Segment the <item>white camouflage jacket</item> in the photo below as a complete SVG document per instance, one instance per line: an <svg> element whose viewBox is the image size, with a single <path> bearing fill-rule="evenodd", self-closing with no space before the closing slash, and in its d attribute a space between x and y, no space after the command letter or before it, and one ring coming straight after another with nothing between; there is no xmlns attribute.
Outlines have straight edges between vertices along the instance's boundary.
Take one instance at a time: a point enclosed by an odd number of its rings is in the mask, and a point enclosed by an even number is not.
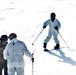
<svg viewBox="0 0 76 75"><path fill-rule="evenodd" d="M13 67L17 66L18 67L22 67L20 66L24 67L24 60L23 56L24 54L29 57L32 58L33 56L28 50L26 46L23 42L16 39L12 39L8 45L6 47L3 53L4 57L7 61L7 66L9 67Z"/></svg>
<svg viewBox="0 0 76 75"><path fill-rule="evenodd" d="M61 25L59 21L56 19L55 19L53 23L50 18L49 20L48 18L48 20L44 22L43 26L48 26L49 24L49 33L53 34L57 34L57 32L55 28L55 26L59 27L57 28L60 29Z"/></svg>

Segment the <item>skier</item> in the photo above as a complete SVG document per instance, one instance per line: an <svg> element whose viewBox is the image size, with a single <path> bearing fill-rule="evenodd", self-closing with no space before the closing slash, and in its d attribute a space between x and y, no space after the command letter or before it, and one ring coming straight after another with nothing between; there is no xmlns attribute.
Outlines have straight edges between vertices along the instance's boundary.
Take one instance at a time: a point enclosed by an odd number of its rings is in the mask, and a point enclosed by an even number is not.
<svg viewBox="0 0 76 75"><path fill-rule="evenodd" d="M49 29L48 34L45 40L44 41L43 45L44 49L45 52L46 50L47 44L53 35L53 38L56 44L56 46L54 46L54 49L56 49L60 47L59 41L57 35L58 37L58 32L61 26L60 22L56 19L56 15L53 11L50 15L50 19L48 19L48 20L44 22L43 27L44 30L49 24Z"/></svg>
<svg viewBox="0 0 76 75"><path fill-rule="evenodd" d="M28 50L26 46L23 42L18 40L17 37L18 36L14 33L12 33L9 35L10 43L9 42L5 49L3 53L4 54L4 58L7 59L8 63L7 62L8 71L8 75L15 75L15 70L17 73L17 75L24 75L24 57L23 59L24 54L31 58L32 62L34 62L34 60L33 56Z"/></svg>
<svg viewBox="0 0 76 75"><path fill-rule="evenodd" d="M5 46L6 46L8 42L7 43L8 38L7 35L2 35L0 39L0 75L2 75L2 70L4 69L3 73L4 71L4 75L8 75L7 70L7 59L6 61L3 57L3 52L5 48Z"/></svg>

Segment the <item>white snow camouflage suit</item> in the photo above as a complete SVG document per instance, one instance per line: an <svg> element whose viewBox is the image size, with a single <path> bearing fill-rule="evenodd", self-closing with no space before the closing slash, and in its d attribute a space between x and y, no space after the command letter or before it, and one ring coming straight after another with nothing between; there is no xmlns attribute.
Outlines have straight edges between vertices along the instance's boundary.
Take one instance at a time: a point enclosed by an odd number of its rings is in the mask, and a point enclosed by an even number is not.
<svg viewBox="0 0 76 75"><path fill-rule="evenodd" d="M28 51L28 50L26 46L23 42L18 40L15 38L16 39L12 39L8 45L6 47L3 53L4 54L4 58L7 60L8 74L11 75L15 75L15 69L17 73L17 75L24 75L24 63L25 65L23 56L24 54L31 58L34 56ZM15 44L16 45L13 44L14 42Z"/></svg>
<svg viewBox="0 0 76 75"><path fill-rule="evenodd" d="M56 44L60 44L59 43L58 37L57 39L58 34L57 30L54 28L57 26L59 30L61 26L61 25L59 21L56 19L55 19L53 23L50 18L49 20L48 18L48 20L44 22L43 26L48 26L49 24L49 29L48 34L45 40L44 39L44 43L48 43L52 36L53 35L54 40Z"/></svg>

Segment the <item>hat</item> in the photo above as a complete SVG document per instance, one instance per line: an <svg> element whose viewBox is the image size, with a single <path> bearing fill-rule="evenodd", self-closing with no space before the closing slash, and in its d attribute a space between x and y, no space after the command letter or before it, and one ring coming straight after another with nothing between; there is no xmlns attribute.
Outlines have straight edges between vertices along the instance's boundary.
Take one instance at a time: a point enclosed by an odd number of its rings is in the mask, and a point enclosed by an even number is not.
<svg viewBox="0 0 76 75"><path fill-rule="evenodd" d="M2 35L0 39L1 40L7 40L8 38L8 36L6 35Z"/></svg>
<svg viewBox="0 0 76 75"><path fill-rule="evenodd" d="M8 38L12 39L17 37L18 36L14 33L11 33Z"/></svg>

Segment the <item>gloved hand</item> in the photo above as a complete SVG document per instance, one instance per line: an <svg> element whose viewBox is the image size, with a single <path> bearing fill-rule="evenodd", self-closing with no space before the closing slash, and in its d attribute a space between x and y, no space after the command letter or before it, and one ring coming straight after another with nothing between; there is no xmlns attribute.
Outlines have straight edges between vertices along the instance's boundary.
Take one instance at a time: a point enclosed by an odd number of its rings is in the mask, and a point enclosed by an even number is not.
<svg viewBox="0 0 76 75"><path fill-rule="evenodd" d="M58 27L56 25L55 29L58 31Z"/></svg>
<svg viewBox="0 0 76 75"><path fill-rule="evenodd" d="M43 26L43 29L47 28L45 27L47 26Z"/></svg>
<svg viewBox="0 0 76 75"><path fill-rule="evenodd" d="M34 58L31 58L32 62L34 62Z"/></svg>

